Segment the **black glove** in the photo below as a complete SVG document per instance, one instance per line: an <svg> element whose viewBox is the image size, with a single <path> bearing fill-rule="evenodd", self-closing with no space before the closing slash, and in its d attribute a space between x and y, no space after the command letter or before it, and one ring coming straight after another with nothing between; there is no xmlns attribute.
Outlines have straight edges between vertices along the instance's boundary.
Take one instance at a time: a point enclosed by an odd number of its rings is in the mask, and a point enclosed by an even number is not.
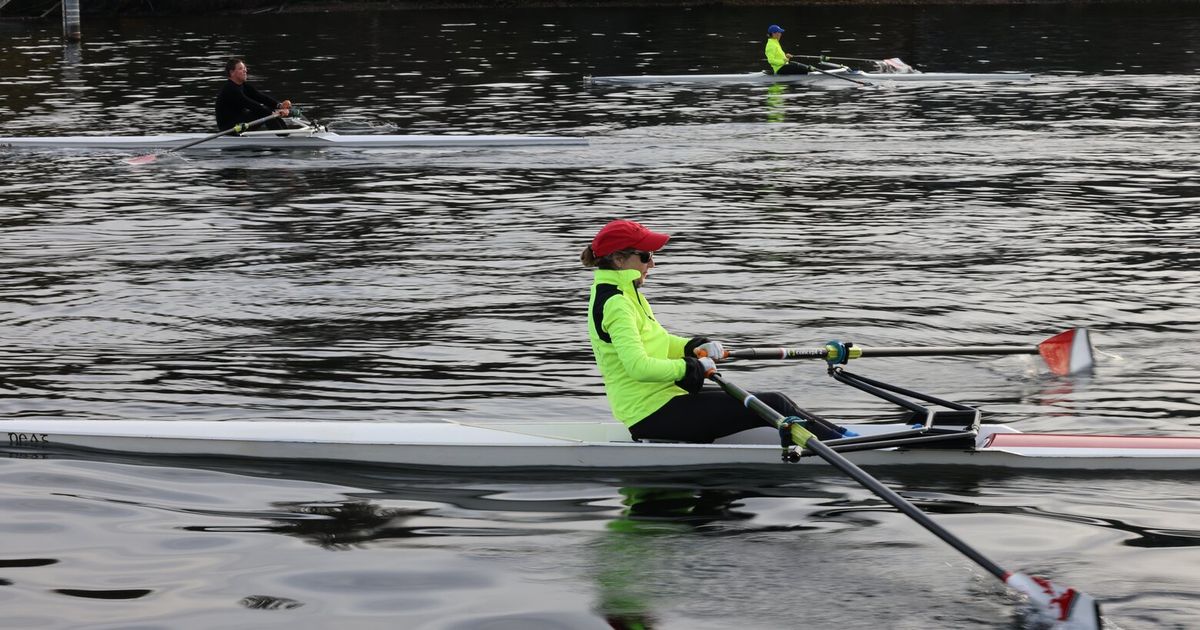
<svg viewBox="0 0 1200 630"><path fill-rule="evenodd" d="M716 372L716 366L712 359L706 357L698 359L692 356L684 357L686 365L685 375L679 380L675 382L677 386L693 394L699 392L703 386L707 376Z"/></svg>

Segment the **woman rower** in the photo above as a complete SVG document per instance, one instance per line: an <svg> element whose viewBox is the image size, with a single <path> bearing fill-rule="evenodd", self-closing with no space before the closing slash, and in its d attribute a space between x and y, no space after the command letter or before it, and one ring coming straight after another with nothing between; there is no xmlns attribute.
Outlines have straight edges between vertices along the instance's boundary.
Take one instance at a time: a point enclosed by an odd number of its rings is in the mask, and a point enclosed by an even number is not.
<svg viewBox="0 0 1200 630"><path fill-rule="evenodd" d="M769 25L768 30L768 38L765 48L766 58L773 74L777 75L800 74L809 74L808 66L791 61L793 55L785 53L782 49L780 41L785 30L777 25Z"/></svg>
<svg viewBox="0 0 1200 630"><path fill-rule="evenodd" d="M589 303L589 336L613 415L628 427L633 438L705 443L743 430L764 426L765 421L718 388L702 389L706 378L716 371L715 361L728 356L721 343L702 337L684 338L670 334L656 321L647 300L638 291L655 265L653 253L663 248L670 236L651 231L635 221L615 220L604 226L580 255L584 267L596 267ZM796 416L808 419L805 426L822 440L842 437L840 428L800 409L790 398L778 392L761 392L754 395L785 416Z"/></svg>

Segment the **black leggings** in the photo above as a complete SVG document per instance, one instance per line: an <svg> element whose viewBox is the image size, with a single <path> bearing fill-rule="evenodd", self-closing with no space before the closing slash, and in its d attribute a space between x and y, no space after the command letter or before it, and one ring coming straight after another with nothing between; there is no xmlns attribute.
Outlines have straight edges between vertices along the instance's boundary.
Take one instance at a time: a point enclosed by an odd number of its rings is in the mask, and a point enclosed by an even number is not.
<svg viewBox="0 0 1200 630"><path fill-rule="evenodd" d="M775 74L780 75L808 74L809 73L808 69L804 66L795 62L790 62L780 67Z"/></svg>
<svg viewBox="0 0 1200 630"><path fill-rule="evenodd" d="M771 425L730 395L719 389L707 388L697 393L677 396L653 413L633 425L630 429L632 436L638 440L666 440L699 443L710 443L719 438L748 429ZM776 392L754 392L754 396L785 416L816 417L802 409L786 395ZM836 433L815 432L820 438L837 437Z"/></svg>

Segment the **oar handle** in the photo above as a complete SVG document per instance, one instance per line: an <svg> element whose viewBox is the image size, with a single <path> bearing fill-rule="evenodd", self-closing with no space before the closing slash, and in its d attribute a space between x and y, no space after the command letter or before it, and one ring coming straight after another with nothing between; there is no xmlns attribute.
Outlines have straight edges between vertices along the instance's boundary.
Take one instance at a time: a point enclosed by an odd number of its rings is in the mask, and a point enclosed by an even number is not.
<svg viewBox="0 0 1200 630"><path fill-rule="evenodd" d="M748 349L729 351L726 358L745 359L824 359L827 355L827 350L823 348L812 349L794 348L754 348Z"/></svg>

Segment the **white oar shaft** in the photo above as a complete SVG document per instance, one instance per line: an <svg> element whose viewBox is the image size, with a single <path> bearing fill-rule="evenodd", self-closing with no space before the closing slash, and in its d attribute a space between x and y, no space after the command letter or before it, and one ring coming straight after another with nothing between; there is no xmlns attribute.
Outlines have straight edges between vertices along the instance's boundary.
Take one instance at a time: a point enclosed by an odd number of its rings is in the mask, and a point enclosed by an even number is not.
<svg viewBox="0 0 1200 630"><path fill-rule="evenodd" d="M846 359L855 359L861 357L892 357L1038 354L1044 359L1047 365L1054 373L1062 375L1090 371L1094 363L1090 337L1086 328L1075 328L1055 335L1034 346L879 347L869 347L833 342L823 348L756 348L730 351L727 358L756 359L822 359L844 363Z"/></svg>
<svg viewBox="0 0 1200 630"><path fill-rule="evenodd" d="M272 119L279 117L277 113L272 114L247 123L240 123L228 129L222 131L184 144L170 149L170 151L179 151L199 144L214 139L231 134L239 133L262 124Z"/></svg>
<svg viewBox="0 0 1200 630"><path fill-rule="evenodd" d="M822 60L839 61L869 62L874 63L879 63L880 60L859 58L836 57L821 55L793 55L793 57Z"/></svg>
<svg viewBox="0 0 1200 630"><path fill-rule="evenodd" d="M1040 348L1034 347L1004 346L973 346L951 347L931 347L861 347L862 357L932 356L985 355L1038 354Z"/></svg>
<svg viewBox="0 0 1200 630"><path fill-rule="evenodd" d="M1039 354L1039 347L1005 346L917 347L871 347L853 346L861 353L857 356L866 357L942 356L978 355ZM754 348L731 351L728 358L761 359L825 359L829 352L827 348Z"/></svg>

